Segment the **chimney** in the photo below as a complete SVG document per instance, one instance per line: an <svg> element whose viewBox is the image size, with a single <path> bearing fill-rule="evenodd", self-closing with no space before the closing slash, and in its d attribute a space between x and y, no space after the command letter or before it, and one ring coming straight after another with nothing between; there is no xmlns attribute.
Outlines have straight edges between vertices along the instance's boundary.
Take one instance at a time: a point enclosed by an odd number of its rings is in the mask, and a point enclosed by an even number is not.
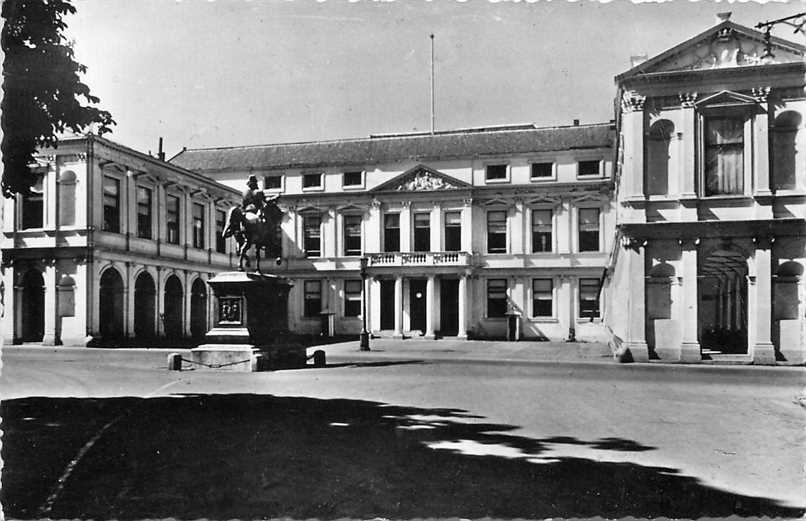
<svg viewBox="0 0 806 521"><path fill-rule="evenodd" d="M730 20L732 13L732 12L728 11L730 12L725 12L717 13L716 16L716 23L719 24L726 21Z"/></svg>
<svg viewBox="0 0 806 521"><path fill-rule="evenodd" d="M163 137L159 137L158 148L158 152L157 156L159 160L164 161L165 159L165 153L163 150Z"/></svg>
<svg viewBox="0 0 806 521"><path fill-rule="evenodd" d="M642 54L638 55L635 55L630 57L630 59L631 67L635 67L646 61L647 61L648 57L647 54Z"/></svg>
<svg viewBox="0 0 806 521"><path fill-rule="evenodd" d="M579 126L580 122L580 120L578 119L574 119L573 122L573 126Z"/></svg>

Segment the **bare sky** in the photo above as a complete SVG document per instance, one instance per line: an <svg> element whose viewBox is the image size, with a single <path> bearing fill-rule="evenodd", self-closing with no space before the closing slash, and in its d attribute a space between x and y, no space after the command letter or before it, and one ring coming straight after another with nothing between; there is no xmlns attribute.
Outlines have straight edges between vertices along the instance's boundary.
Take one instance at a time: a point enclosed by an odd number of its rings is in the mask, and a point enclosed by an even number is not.
<svg viewBox="0 0 806 521"><path fill-rule="evenodd" d="M430 33L436 34L436 129L513 123L568 124L576 117L584 123L607 121L613 117L614 76L628 69L631 55L646 53L652 56L714 25L717 12L733 11L732 20L745 26L806 11L806 0L762 4L701 1L634 4L621 0L604 3L581 1L506 2L435 0L362 1L262 0L76 0L77 14L67 18L69 37L75 40L77 59L89 67L85 80L119 124L109 138L139 150L156 152L158 136L164 136L169 157L185 146L190 148L358 137L376 133L430 129ZM805 39L785 27L774 34L803 44Z"/></svg>

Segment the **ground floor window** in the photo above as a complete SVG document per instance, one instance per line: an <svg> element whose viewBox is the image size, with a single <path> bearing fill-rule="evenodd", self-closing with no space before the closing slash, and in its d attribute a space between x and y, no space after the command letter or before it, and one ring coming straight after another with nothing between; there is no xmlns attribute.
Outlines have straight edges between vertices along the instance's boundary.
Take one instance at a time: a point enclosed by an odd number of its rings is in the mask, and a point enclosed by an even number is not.
<svg viewBox="0 0 806 521"><path fill-rule="evenodd" d="M304 315L307 317L313 317L318 316L322 310L321 305L321 281L317 280L308 280L304 282Z"/></svg>
<svg viewBox="0 0 806 521"><path fill-rule="evenodd" d="M599 283L599 279L579 279L579 318L591 319L600 317Z"/></svg>
<svg viewBox="0 0 806 521"><path fill-rule="evenodd" d="M361 312L361 304L362 282L361 280L345 280L344 293L344 317L358 317Z"/></svg>
<svg viewBox="0 0 806 521"><path fill-rule="evenodd" d="M551 279L533 279L533 317L540 317L544 318L553 316L553 283Z"/></svg>
<svg viewBox="0 0 806 521"><path fill-rule="evenodd" d="M487 314L488 318L493 318L504 317L507 310L507 294L506 296L507 283L506 279L488 279L487 284Z"/></svg>

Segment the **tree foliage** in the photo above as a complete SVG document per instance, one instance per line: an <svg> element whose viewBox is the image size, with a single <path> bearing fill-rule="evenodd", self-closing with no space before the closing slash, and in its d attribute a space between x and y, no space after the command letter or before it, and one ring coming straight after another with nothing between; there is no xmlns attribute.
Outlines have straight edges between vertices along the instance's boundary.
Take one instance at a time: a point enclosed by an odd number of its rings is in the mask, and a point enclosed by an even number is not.
<svg viewBox="0 0 806 521"><path fill-rule="evenodd" d="M7 198L16 193L28 193L33 179L29 167L38 148L58 145L58 136L66 131L79 133L92 124L98 124L98 134L109 132L114 122L110 113L92 106L100 100L91 94L88 86L81 81L80 75L86 72L86 67L75 60L73 48L63 35L65 27L64 16L76 12L68 0L3 0L2 17L5 22L2 31L2 49L5 54L3 69L2 129L4 134L2 143L3 167L2 192Z"/></svg>

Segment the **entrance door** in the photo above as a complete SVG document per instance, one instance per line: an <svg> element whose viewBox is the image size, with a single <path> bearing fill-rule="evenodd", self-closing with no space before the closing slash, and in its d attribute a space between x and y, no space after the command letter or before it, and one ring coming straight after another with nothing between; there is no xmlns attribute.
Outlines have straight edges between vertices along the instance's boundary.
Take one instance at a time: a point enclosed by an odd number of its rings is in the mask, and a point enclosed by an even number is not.
<svg viewBox="0 0 806 521"><path fill-rule="evenodd" d="M458 308L458 289L459 281L456 279L441 279L440 302L441 334L444 336L454 336L458 334L459 317Z"/></svg>
<svg viewBox="0 0 806 521"><path fill-rule="evenodd" d="M43 275L38 271L34 269L30 269L24 276L23 281L23 292L21 306L22 319L20 340L24 342L39 342L43 339L44 327L44 312L45 290Z"/></svg>
<svg viewBox="0 0 806 521"><path fill-rule="evenodd" d="M380 326L381 330L393 330L395 326L395 281L391 280L380 280L380 287L381 293Z"/></svg>
<svg viewBox="0 0 806 521"><path fill-rule="evenodd" d="M709 255L704 255L699 265L698 282L698 298L699 339L703 349L713 352L728 354L746 354L748 346L747 329L747 278L748 270L745 255L732 249L717 249Z"/></svg>
<svg viewBox="0 0 806 521"><path fill-rule="evenodd" d="M426 328L426 281L422 279L410 279L410 298L409 302L410 320L410 331L420 330L424 335Z"/></svg>

